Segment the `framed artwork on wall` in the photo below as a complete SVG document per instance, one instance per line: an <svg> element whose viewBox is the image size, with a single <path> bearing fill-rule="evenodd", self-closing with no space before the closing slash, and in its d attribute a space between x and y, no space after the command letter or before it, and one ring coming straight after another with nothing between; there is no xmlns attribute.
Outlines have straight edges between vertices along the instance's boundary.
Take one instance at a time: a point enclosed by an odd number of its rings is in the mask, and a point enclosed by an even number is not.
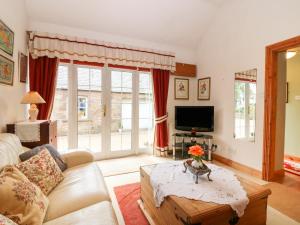
<svg viewBox="0 0 300 225"><path fill-rule="evenodd" d="M14 42L14 33L6 24L5 25L1 19L0 22L0 49L7 53L8 54L12 56L13 56Z"/></svg>
<svg viewBox="0 0 300 225"><path fill-rule="evenodd" d="M28 59L27 55L23 54L24 53L19 52L19 76L20 82L25 83L27 82L27 72L28 66L27 68L28 64Z"/></svg>
<svg viewBox="0 0 300 225"><path fill-rule="evenodd" d="M10 85L12 86L13 85L14 67L14 62L11 60L1 55L0 56L0 82L1 84Z"/></svg>
<svg viewBox="0 0 300 225"><path fill-rule="evenodd" d="M198 100L210 100L210 84L211 78L209 77L205 77L207 78L198 79Z"/></svg>
<svg viewBox="0 0 300 225"><path fill-rule="evenodd" d="M175 78L174 81L174 89L175 99L182 100L188 100L189 98L189 79L185 79Z"/></svg>

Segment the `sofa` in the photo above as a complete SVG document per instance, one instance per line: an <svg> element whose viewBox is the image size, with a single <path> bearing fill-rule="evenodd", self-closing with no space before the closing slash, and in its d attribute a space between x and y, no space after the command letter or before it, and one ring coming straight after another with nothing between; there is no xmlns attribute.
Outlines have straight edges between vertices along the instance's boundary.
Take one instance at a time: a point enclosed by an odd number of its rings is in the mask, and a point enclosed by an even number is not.
<svg viewBox="0 0 300 225"><path fill-rule="evenodd" d="M102 173L95 162L92 154L85 151L75 151L61 155L68 166L67 170L63 172L64 180L59 184L55 188L48 196L49 203L43 225L111 225L118 225L116 218L104 180ZM20 141L16 135L5 133L0 133L0 170L7 165L17 164L19 161L19 155L28 149L22 146Z"/></svg>

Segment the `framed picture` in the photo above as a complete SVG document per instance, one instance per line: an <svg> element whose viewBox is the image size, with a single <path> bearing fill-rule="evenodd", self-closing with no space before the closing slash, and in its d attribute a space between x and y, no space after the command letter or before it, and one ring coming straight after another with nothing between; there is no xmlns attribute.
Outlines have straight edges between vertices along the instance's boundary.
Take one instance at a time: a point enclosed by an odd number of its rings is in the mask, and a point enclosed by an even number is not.
<svg viewBox="0 0 300 225"><path fill-rule="evenodd" d="M175 78L174 83L175 99L189 100L189 79L183 79Z"/></svg>
<svg viewBox="0 0 300 225"><path fill-rule="evenodd" d="M27 73L28 59L27 55L23 54L24 53L19 52L19 76L20 82L25 83L26 83L27 79Z"/></svg>
<svg viewBox="0 0 300 225"><path fill-rule="evenodd" d="M0 49L7 53L8 54L12 56L13 55L14 41L14 32L0 20Z"/></svg>
<svg viewBox="0 0 300 225"><path fill-rule="evenodd" d="M289 86L287 81L286 83L286 98L285 103L289 103L288 102L289 93L288 95L289 90Z"/></svg>
<svg viewBox="0 0 300 225"><path fill-rule="evenodd" d="M198 100L210 100L210 82L211 78L209 77L206 78L198 79Z"/></svg>
<svg viewBox="0 0 300 225"><path fill-rule="evenodd" d="M13 85L14 67L14 62L11 60L1 55L0 56L0 82L1 84L10 85L12 86Z"/></svg>

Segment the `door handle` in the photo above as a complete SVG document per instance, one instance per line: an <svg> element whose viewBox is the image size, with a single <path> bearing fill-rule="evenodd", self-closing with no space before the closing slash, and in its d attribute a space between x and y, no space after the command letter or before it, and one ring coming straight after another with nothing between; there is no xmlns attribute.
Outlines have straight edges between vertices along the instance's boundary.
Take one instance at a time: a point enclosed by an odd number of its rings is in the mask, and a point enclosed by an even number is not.
<svg viewBox="0 0 300 225"><path fill-rule="evenodd" d="M106 115L106 104L103 105L103 111L102 109L103 115L104 118Z"/></svg>

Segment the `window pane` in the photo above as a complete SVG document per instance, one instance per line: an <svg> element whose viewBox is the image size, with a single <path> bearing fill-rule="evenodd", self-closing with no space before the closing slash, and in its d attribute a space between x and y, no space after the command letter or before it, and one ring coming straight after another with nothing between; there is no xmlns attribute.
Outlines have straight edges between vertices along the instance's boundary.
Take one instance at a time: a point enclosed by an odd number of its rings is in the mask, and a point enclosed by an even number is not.
<svg viewBox="0 0 300 225"><path fill-rule="evenodd" d="M153 129L154 125L153 104L152 88L151 75L148 73L140 73L139 76L139 148L146 148L148 149L152 147L153 143Z"/></svg>
<svg viewBox="0 0 300 225"><path fill-rule="evenodd" d="M56 120L57 122L57 145L58 151L62 152L66 152L68 149L68 131L69 133L68 124L68 90L68 66L60 64L58 68L57 81L56 86L56 90L54 99L53 112L52 110L51 120Z"/></svg>
<svg viewBox="0 0 300 225"><path fill-rule="evenodd" d="M147 102L143 103L142 101L139 105L139 116L140 114L139 118L145 118L149 119L153 118L153 107L152 103Z"/></svg>
<svg viewBox="0 0 300 225"><path fill-rule="evenodd" d="M114 151L127 150L131 150L131 140L132 118L132 73L128 72L113 70L111 73L111 134L111 150Z"/></svg>
<svg viewBox="0 0 300 225"><path fill-rule="evenodd" d="M255 123L256 117L255 119L256 109L256 83L249 83L249 136L250 138L254 138L255 136Z"/></svg>
<svg viewBox="0 0 300 225"><path fill-rule="evenodd" d="M238 81L235 81L235 138L245 138L246 114L245 95L246 97L245 87L246 89L246 83Z"/></svg>
<svg viewBox="0 0 300 225"><path fill-rule="evenodd" d="M84 66L77 67L78 85L78 93L77 91L78 99L77 107L78 109L78 147L84 149L88 149L94 152L101 152L101 148L102 142L101 138L102 118L102 70L99 68Z"/></svg>
<svg viewBox="0 0 300 225"><path fill-rule="evenodd" d="M143 92L143 90L146 90L151 89L150 77L148 73L140 73L139 86L141 91L139 92Z"/></svg>

